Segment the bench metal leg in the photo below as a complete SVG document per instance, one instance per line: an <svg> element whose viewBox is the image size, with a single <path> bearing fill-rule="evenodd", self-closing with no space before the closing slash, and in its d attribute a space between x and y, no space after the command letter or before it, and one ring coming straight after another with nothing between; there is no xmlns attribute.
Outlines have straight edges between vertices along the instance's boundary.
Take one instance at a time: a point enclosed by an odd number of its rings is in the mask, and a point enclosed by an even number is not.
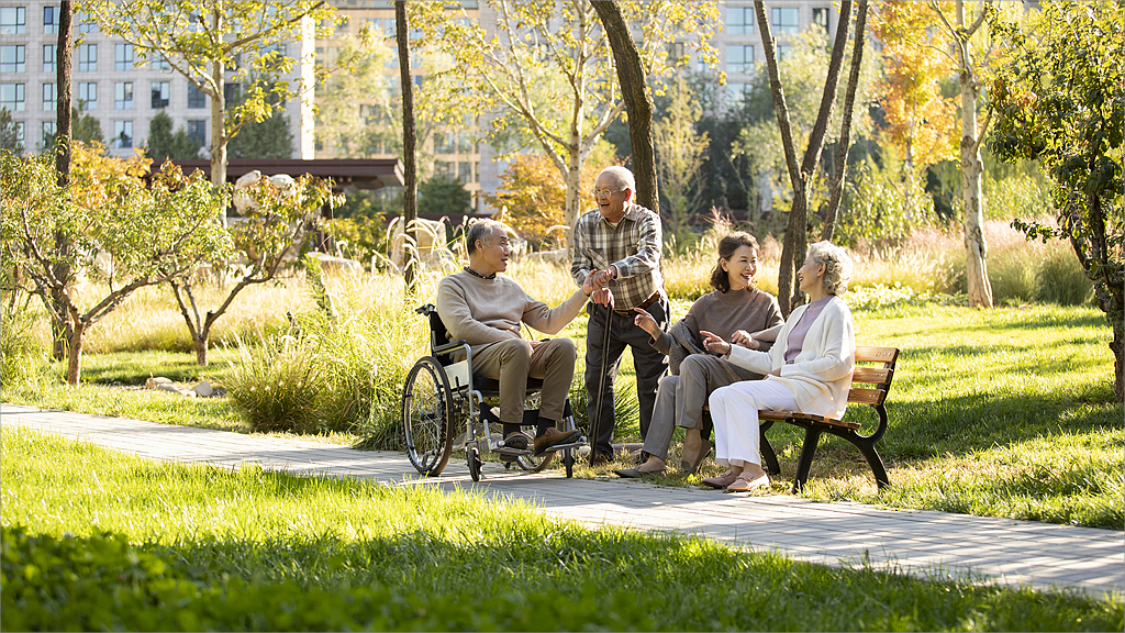
<svg viewBox="0 0 1125 633"><path fill-rule="evenodd" d="M847 440L859 449L866 459L871 468L879 490L891 485L883 462L875 447L875 442L868 438L864 438L853 432L845 434L843 433L836 434Z"/></svg>
<svg viewBox="0 0 1125 633"><path fill-rule="evenodd" d="M766 421L760 425L759 429L760 441L760 452L766 467L767 472L772 478L780 475L781 471L776 454L766 435L766 431L772 426L773 421Z"/></svg>
<svg viewBox="0 0 1125 633"><path fill-rule="evenodd" d="M811 465L814 458L821 431L814 428L807 428L802 448L792 491L795 494L799 493L807 481L811 469Z"/></svg>

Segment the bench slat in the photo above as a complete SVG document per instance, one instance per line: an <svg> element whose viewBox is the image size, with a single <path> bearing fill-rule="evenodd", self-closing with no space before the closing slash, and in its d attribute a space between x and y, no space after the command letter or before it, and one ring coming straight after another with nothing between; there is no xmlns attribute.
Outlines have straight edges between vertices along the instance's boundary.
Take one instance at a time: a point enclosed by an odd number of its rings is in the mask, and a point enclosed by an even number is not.
<svg viewBox="0 0 1125 633"><path fill-rule="evenodd" d="M759 413L759 420L771 420L777 422L787 422L792 419L806 420L810 421L844 428L855 429L861 429L861 424L839 420L831 417L792 411L767 411L761 410Z"/></svg>
<svg viewBox="0 0 1125 633"><path fill-rule="evenodd" d="M852 388L849 393L848 403L865 404L876 406L883 404L887 394L887 390L877 389Z"/></svg>
<svg viewBox="0 0 1125 633"><path fill-rule="evenodd" d="M856 367L853 374L852 383L871 383L881 385L888 385L891 381L893 370L885 368L863 367Z"/></svg>
<svg viewBox="0 0 1125 633"><path fill-rule="evenodd" d="M899 353L899 349L890 347L866 346L856 346L856 362L878 362L894 364Z"/></svg>

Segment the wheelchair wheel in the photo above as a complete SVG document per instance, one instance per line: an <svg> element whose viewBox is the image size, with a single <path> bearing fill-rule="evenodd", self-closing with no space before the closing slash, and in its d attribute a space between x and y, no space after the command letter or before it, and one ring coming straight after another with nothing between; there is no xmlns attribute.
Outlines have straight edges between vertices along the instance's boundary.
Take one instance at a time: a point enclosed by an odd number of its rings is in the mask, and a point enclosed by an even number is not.
<svg viewBox="0 0 1125 633"><path fill-rule="evenodd" d="M442 366L435 358L427 356L420 359L411 370L406 379L403 392L402 417L407 455L411 463L419 473L425 476L438 476L448 463L453 444L452 397L447 376Z"/></svg>
<svg viewBox="0 0 1125 633"><path fill-rule="evenodd" d="M556 453L551 452L538 456L531 455L519 456L516 461L521 468L526 471L536 473L540 472L552 463Z"/></svg>
<svg viewBox="0 0 1125 633"><path fill-rule="evenodd" d="M481 478L481 471L483 464L479 451L475 446L468 449L467 454L467 460L471 478L475 482L479 482Z"/></svg>

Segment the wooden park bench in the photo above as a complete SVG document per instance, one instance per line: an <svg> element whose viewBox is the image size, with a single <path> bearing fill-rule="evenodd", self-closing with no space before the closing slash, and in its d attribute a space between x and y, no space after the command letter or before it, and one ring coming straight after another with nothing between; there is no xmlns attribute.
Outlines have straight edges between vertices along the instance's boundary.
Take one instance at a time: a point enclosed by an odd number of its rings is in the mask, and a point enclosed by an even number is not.
<svg viewBox="0 0 1125 633"><path fill-rule="evenodd" d="M760 427L760 449L767 471L771 477L780 475L781 471L774 451L765 434L777 422L792 424L806 429L792 492L799 492L807 481L818 443L822 434L827 433L843 438L858 448L866 459L872 470L879 490L890 484L884 464L875 447L887 429L888 423L885 401L893 379L895 366L900 350L896 348L867 346L857 346L856 351L856 365L848 400L849 405L863 404L874 407L880 422L870 435L860 435L860 423L830 417L794 411L759 411ZM711 425L709 409L705 406L704 425L705 433L709 432ZM856 384L871 386L859 389ZM872 366L861 366L862 362Z"/></svg>

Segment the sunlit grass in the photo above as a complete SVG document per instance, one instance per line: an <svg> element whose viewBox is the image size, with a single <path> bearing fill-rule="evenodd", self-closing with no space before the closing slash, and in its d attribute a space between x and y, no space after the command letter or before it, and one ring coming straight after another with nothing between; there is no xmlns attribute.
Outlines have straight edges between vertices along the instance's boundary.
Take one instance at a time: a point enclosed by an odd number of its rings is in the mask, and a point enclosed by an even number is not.
<svg viewBox="0 0 1125 633"><path fill-rule="evenodd" d="M1120 630L1124 619L1120 597L1101 601L1073 592L1047 593L979 586L966 582L926 582L895 572L830 568L790 561L777 555L742 553L711 542L680 537L633 533L610 527L595 531L545 517L519 501L488 502L474 493L446 494L422 487L386 487L359 481L293 477L248 466L234 471L215 467L159 464L29 430L3 430L4 459L0 465L4 527L24 526L35 534L89 536L108 531L167 562L171 571L202 587L224 588L237 579L262 589L262 596L285 595L279 609L260 612L252 603L227 605L224 589L212 596L224 608L208 608L207 614L231 612L232 621L212 623L212 628L241 629L252 610L260 628L339 628L341 616L382 630L575 630L589 628L631 630ZM203 607L188 601L136 609L113 617L174 630L191 627L175 611ZM314 603L332 596L353 597L332 602L336 609L328 618ZM44 629L67 628L68 622L44 621ZM243 596L243 586L229 585L230 593ZM309 619L292 618L295 608ZM107 564L118 564L96 550ZM110 568L101 577L115 578Z"/></svg>

